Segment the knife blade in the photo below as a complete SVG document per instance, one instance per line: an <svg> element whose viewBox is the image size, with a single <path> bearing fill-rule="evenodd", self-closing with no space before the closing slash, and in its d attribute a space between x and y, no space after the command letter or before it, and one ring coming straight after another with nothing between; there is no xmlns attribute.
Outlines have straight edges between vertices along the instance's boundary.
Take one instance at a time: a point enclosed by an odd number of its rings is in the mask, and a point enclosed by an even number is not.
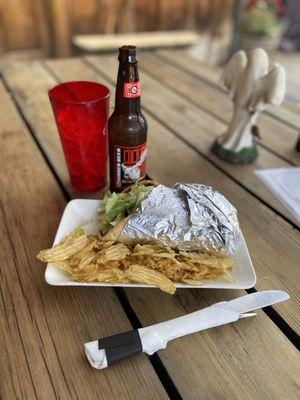
<svg viewBox="0 0 300 400"><path fill-rule="evenodd" d="M250 311L266 307L289 299L288 293L278 290L265 290L267 291L262 291L246 295L227 302L226 303L226 307L227 307L240 313L240 314L249 312Z"/></svg>

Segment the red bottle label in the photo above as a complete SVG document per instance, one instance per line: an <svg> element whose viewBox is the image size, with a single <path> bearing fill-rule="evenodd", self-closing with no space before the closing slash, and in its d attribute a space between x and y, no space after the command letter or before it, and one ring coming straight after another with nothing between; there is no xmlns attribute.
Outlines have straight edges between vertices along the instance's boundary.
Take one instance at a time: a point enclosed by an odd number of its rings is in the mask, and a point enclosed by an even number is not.
<svg viewBox="0 0 300 400"><path fill-rule="evenodd" d="M146 143L142 145L137 147L127 147L115 146L114 150L115 160L115 183L116 187L120 188L124 185L131 184L135 182L139 179L145 177L145 173L147 151L147 147Z"/></svg>
<svg viewBox="0 0 300 400"><path fill-rule="evenodd" d="M126 98L135 98L140 97L140 82L138 81L136 82L126 82L124 83L123 92L123 97Z"/></svg>

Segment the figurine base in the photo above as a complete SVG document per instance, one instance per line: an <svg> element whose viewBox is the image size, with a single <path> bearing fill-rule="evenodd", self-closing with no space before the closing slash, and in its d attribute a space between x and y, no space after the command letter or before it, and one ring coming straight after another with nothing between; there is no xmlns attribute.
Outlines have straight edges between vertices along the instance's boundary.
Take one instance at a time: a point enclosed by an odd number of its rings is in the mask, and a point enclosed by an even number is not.
<svg viewBox="0 0 300 400"><path fill-rule="evenodd" d="M213 145L212 147L212 151L220 157L230 163L237 164L247 164L252 162L257 158L258 154L258 150L256 145L254 145L250 147L244 148L238 152L234 152L233 150L229 150L224 148L219 144L217 140L216 140Z"/></svg>

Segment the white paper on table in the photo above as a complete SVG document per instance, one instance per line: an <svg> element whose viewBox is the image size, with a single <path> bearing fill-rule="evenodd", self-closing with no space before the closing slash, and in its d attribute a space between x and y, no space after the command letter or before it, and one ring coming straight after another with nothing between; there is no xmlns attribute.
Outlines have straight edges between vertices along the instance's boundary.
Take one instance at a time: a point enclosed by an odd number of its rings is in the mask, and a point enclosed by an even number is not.
<svg viewBox="0 0 300 400"><path fill-rule="evenodd" d="M293 167L289 168L268 169L262 170L256 170L255 173L272 192L283 204L292 214L295 218L298 223L300 223L300 167Z"/></svg>

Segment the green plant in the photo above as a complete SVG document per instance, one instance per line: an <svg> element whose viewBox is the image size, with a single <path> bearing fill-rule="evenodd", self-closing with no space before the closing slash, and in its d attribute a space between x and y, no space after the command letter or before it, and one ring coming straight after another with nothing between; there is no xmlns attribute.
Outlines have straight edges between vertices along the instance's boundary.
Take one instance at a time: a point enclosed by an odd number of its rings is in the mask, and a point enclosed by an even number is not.
<svg viewBox="0 0 300 400"><path fill-rule="evenodd" d="M279 20L276 14L276 9L266 2L267 1L258 1L246 10L241 22L241 32L245 35L260 37L279 37L283 33L285 26L285 22Z"/></svg>

